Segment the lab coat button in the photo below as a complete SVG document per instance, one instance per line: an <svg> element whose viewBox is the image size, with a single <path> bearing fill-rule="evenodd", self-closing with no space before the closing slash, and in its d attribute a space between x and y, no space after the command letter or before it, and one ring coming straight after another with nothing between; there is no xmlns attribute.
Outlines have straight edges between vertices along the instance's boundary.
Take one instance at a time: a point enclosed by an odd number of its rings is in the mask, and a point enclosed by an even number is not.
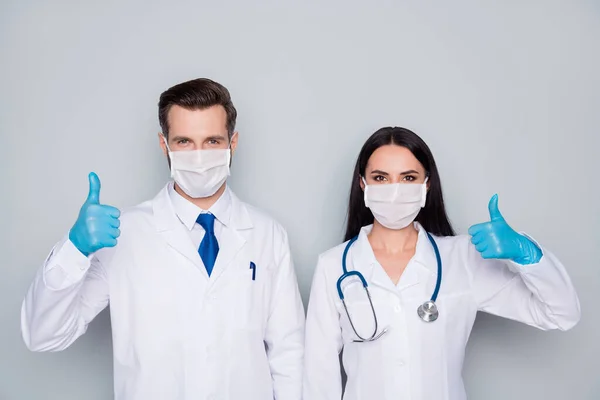
<svg viewBox="0 0 600 400"><path fill-rule="evenodd" d="M401 308L400 304L396 304L394 307L394 311L397 313L400 313L401 312Z"/></svg>
<svg viewBox="0 0 600 400"><path fill-rule="evenodd" d="M404 366L404 362L402 360L398 359L397 361L397 365L400 366Z"/></svg>

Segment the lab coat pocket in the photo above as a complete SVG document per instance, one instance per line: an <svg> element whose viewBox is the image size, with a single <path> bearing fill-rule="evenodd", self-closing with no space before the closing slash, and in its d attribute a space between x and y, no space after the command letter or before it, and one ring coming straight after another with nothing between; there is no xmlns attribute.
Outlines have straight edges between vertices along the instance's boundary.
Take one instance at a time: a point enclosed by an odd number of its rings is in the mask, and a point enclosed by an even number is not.
<svg viewBox="0 0 600 400"><path fill-rule="evenodd" d="M441 294L438 298L437 304L439 311L439 320L444 324L444 339L449 343L462 343L466 344L476 316L477 307L471 292L469 291L462 291L445 294Z"/></svg>
<svg viewBox="0 0 600 400"><path fill-rule="evenodd" d="M236 328L255 331L258 330L264 330L266 319L268 315L267 305L268 307L267 297L271 279L269 270L258 265L254 262L249 261L234 272L232 291L232 296L235 296L234 305L232 312L233 324Z"/></svg>
<svg viewBox="0 0 600 400"><path fill-rule="evenodd" d="M390 328L390 318L389 307L375 295L372 300L373 308L365 294L364 300L356 301L346 301L349 318L341 301L339 302L340 314L340 324L342 329L343 347L343 363L348 379L345 398L384 398L376 393L371 392L368 397L364 396L365 387L371 388L376 387L385 387L381 373L377 373L384 364L383 362L386 346L385 342L390 332L382 333ZM359 336L365 339L379 337L372 341L360 341Z"/></svg>
<svg viewBox="0 0 600 400"><path fill-rule="evenodd" d="M439 313L437 320L430 322L422 321L417 314L416 309L422 303L414 302L411 306L414 310L413 318L416 331L414 331L414 343L419 345L412 348L413 355L421 364L422 382L431 382L443 376L444 382L440 382L440 387L447 387L448 381L448 374L456 374L459 381L464 349L473 323L471 318L473 302L470 292L440 293L436 302ZM432 388L422 387L425 392L431 392Z"/></svg>
<svg viewBox="0 0 600 400"><path fill-rule="evenodd" d="M464 322L471 313L472 305L473 301L470 292L466 291L465 292L445 293L441 293L438 297L436 303L439 314L437 320L430 322L418 321L422 323L415 325L419 327L420 335L424 338L435 340L442 346L444 340L448 340L448 335L461 329L465 326ZM413 318L418 319L419 318L416 310L420 304L415 303L411 305L415 310Z"/></svg>
<svg viewBox="0 0 600 400"><path fill-rule="evenodd" d="M388 328L389 322L389 316L386 307L375 297L372 298L372 306L365 293L365 299L350 301L346 300L346 309L340 300L337 308L340 314L343 340L344 343L355 343L355 340L368 339L374 336L378 336L384 329Z"/></svg>

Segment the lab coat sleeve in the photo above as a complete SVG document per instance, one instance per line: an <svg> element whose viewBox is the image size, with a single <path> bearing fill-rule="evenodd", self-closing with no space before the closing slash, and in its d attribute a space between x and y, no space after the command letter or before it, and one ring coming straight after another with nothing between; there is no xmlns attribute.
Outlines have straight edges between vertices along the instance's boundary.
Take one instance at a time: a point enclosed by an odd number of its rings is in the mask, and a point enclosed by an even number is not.
<svg viewBox="0 0 600 400"><path fill-rule="evenodd" d="M580 303L575 289L565 268L555 255L530 238L542 250L543 256L537 264L521 265L511 261L495 259L483 259L480 254L469 241L468 246L468 265L472 273L472 281L473 289L479 310L510 319L544 330L558 329L564 331L568 330L575 326L580 319Z"/></svg>
<svg viewBox="0 0 600 400"><path fill-rule="evenodd" d="M312 284L307 315L305 341L305 361L303 391L303 400L339 400L342 396L342 386L339 354L342 349L343 344L338 312L334 302L335 281L327 281L324 259L319 257Z"/></svg>
<svg viewBox="0 0 600 400"><path fill-rule="evenodd" d="M21 329L24 342L30 351L60 351L66 349L80 336L85 333L88 325L98 313L108 305L108 285L105 272L96 255L85 256L65 237L53 249L36 275L22 303L21 316Z"/></svg>
<svg viewBox="0 0 600 400"><path fill-rule="evenodd" d="M305 317L304 308L300 294L286 233L282 231L281 236L283 237L273 292L270 311L265 336L265 340L273 384L275 400L300 400L302 388L302 370L304 350L304 337Z"/></svg>

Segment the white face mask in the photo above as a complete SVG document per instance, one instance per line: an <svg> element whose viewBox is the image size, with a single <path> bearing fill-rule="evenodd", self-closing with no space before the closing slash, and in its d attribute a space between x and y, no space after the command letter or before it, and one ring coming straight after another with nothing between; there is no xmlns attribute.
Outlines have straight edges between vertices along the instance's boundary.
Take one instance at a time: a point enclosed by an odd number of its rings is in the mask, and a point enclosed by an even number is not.
<svg viewBox="0 0 600 400"><path fill-rule="evenodd" d="M390 229L401 229L412 223L418 214L421 208L425 206L427 191L427 178L423 184L406 183L366 185L366 181L363 176L362 180L365 185L364 192L364 199L366 207L370 209L375 219L382 225Z"/></svg>
<svg viewBox="0 0 600 400"><path fill-rule="evenodd" d="M193 198L202 198L209 197L216 193L226 180L230 173L229 165L231 158L231 148L223 149L193 150L171 151L168 146L166 138L163 136L171 162L171 176L180 188L189 196Z"/></svg>

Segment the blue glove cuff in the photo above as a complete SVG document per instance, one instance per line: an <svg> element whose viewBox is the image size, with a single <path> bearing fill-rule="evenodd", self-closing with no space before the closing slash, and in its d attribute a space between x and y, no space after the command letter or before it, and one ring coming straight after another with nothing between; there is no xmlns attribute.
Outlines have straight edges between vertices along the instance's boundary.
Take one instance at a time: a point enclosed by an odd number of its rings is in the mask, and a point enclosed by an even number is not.
<svg viewBox="0 0 600 400"><path fill-rule="evenodd" d="M69 239L73 244L85 257L89 256L90 252L86 251L81 244L80 241L75 232L77 228L76 225L69 231L68 237Z"/></svg>
<svg viewBox="0 0 600 400"><path fill-rule="evenodd" d="M521 265L528 265L535 264L539 263L543 255L543 253L539 246L526 236L521 234L520 233L521 238L520 239L521 255L513 259L513 261Z"/></svg>

